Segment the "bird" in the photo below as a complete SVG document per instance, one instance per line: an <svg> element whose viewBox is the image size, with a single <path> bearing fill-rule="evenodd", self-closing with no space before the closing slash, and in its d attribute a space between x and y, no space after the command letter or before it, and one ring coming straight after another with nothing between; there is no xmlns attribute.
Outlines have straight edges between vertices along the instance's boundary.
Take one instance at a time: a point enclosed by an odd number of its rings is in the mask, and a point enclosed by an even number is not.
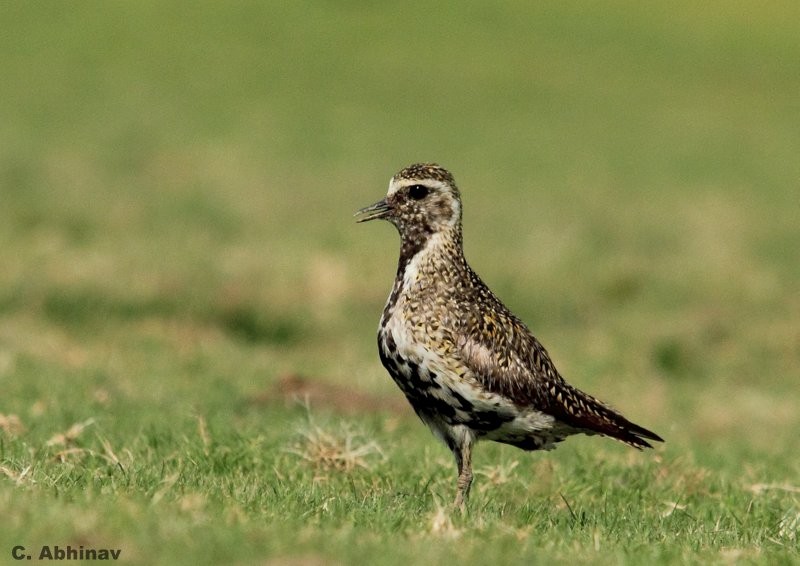
<svg viewBox="0 0 800 566"><path fill-rule="evenodd" d="M664 441L659 435L628 420L605 403L565 382L545 348L524 324L497 297L468 264L463 249L461 194L451 173L436 163L416 163L402 169L391 178L385 199L356 211L357 223L381 219L392 223L400 234L400 252L395 280L379 321L378 350L381 363L404 394L419 418L453 453L458 473L454 507L465 513L473 479L472 464L473 447L479 439L509 444L526 451L549 450L569 436L579 434L608 436L638 449L653 448L649 441Z"/></svg>

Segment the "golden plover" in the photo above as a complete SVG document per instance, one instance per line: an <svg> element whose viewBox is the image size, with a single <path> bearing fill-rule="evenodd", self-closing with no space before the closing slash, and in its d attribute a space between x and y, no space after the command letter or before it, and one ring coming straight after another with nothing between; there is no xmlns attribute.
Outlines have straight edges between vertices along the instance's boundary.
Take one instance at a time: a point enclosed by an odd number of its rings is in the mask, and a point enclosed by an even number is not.
<svg viewBox="0 0 800 566"><path fill-rule="evenodd" d="M471 458L474 441L486 439L513 445L524 450L548 450L571 434L607 435L639 449L652 446L645 439L663 441L658 435L633 423L593 397L569 385L558 372L545 349L521 320L514 316L471 269L462 252L461 197L451 173L435 164L412 164L391 178L386 198L357 212L359 222L383 218L396 226L402 240L395 283L381 316L378 333L379 356L384 366L406 397L419 417L453 452L458 470L455 506L464 510L472 481Z"/></svg>

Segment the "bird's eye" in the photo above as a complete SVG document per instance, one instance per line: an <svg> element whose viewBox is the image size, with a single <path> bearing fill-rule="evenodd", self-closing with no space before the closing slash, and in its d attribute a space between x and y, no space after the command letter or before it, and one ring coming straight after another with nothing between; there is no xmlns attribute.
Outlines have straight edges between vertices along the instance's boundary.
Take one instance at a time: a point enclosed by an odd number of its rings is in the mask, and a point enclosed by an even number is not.
<svg viewBox="0 0 800 566"><path fill-rule="evenodd" d="M425 198L429 193L429 188L423 185L413 185L409 187L409 195L412 199L419 200Z"/></svg>

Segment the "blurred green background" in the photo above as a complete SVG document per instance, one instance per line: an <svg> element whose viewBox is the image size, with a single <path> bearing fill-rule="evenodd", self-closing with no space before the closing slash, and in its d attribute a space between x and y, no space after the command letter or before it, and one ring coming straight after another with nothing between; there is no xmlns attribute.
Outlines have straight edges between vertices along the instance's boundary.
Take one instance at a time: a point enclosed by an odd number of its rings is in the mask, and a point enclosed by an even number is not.
<svg viewBox="0 0 800 566"><path fill-rule="evenodd" d="M665 450L727 478L751 464L759 469L751 481L797 482L800 331L800 10L796 2L673 2L445 3L287 2L144 2L21 2L0 4L0 414L18 416L25 432L6 433L3 456L23 467L25 451L38 455L51 435L89 417L120 452L142 434L194 434L196 414L231 434L289 433L295 409L241 408L287 375L384 398L401 396L378 362L373 333L394 275L398 238L389 225L355 225L351 213L383 196L392 173L415 161L437 161L453 171L463 193L466 254L475 269L546 345L567 380L612 403L668 440ZM10 480L3 498L17 504L16 524L22 530L48 495L21 496ZM420 440L407 455L433 442L408 414L408 427L381 439L384 446L409 435ZM591 454L603 441L579 438L560 451ZM337 414L335 403L322 401L318 410ZM36 520L45 539L54 522ZM502 457L529 458L506 450Z"/></svg>

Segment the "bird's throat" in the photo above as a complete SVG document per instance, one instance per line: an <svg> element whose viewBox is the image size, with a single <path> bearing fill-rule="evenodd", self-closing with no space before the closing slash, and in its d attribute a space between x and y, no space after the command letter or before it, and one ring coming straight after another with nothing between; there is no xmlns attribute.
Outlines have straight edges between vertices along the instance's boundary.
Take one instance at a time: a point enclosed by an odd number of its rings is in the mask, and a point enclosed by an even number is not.
<svg viewBox="0 0 800 566"><path fill-rule="evenodd" d="M416 234L414 238L403 237L398 265L397 279L405 282L404 288L417 279L419 275L425 275L427 279L435 279L437 270L449 270L456 266L460 266L466 263L463 256L460 231L454 230L445 230L424 234Z"/></svg>

